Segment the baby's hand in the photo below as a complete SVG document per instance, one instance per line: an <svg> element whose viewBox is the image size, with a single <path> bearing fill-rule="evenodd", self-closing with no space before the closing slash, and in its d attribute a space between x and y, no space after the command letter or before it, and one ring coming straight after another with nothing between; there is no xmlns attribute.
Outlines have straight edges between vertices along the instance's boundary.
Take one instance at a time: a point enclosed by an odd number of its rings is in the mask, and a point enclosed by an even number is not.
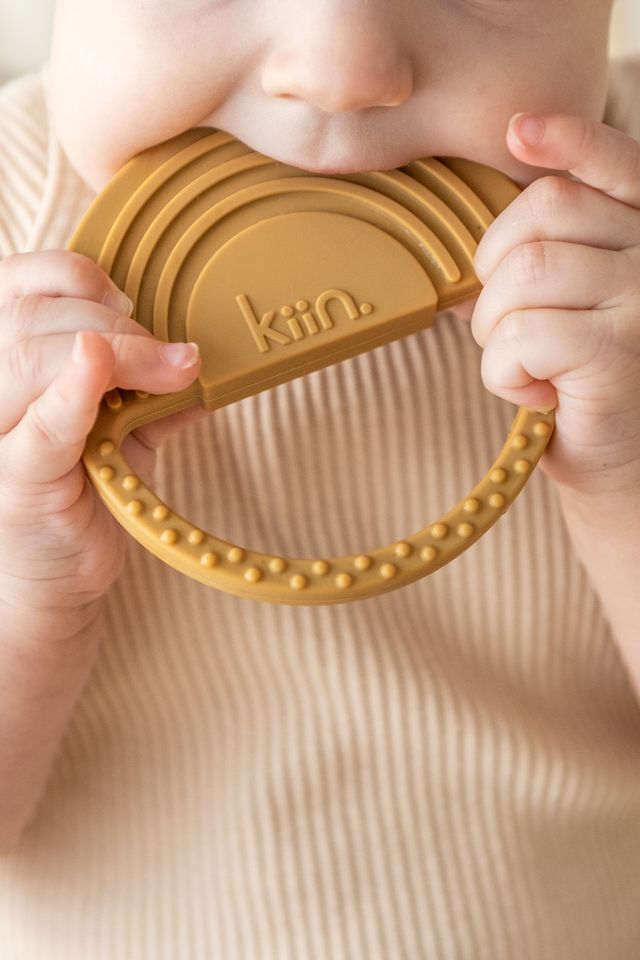
<svg viewBox="0 0 640 960"><path fill-rule="evenodd" d="M89 603L103 595L120 572L124 556L124 535L88 480L80 461L87 435L94 424L102 394L116 386L159 394L186 389L199 371L199 357L188 367L177 358L173 364L163 359L163 345L130 317L131 305L99 267L86 257L65 250L13 255L0 262L0 599L23 606L64 607ZM135 470L147 476L152 466L155 447L180 426L207 413L199 406L134 431L122 446L125 455Z"/></svg>
<svg viewBox="0 0 640 960"><path fill-rule="evenodd" d="M496 218L479 245L475 265L483 286L471 320L474 339L483 347L482 376L488 390L514 403L543 411L556 407L556 430L540 465L556 482L589 495L605 495L612 503L617 495L640 489L640 144L603 123L589 123L570 115L546 115L544 133L534 146L519 140L521 113L511 119L506 142L518 160L557 171L534 182ZM556 175L567 170L582 182Z"/></svg>

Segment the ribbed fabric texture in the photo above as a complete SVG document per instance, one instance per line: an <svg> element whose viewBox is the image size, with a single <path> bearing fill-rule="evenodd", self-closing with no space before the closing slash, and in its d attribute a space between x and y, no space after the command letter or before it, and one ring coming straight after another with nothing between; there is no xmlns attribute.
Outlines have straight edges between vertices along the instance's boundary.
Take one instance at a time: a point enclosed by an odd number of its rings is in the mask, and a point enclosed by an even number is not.
<svg viewBox="0 0 640 960"><path fill-rule="evenodd" d="M0 960L635 960L640 948L640 713L594 590L572 549L552 484L539 469L504 518L459 560L407 588L359 603L316 608L271 606L224 595L174 572L130 540L125 571L108 596L101 656L74 714L43 801L19 851L0 862ZM242 545L290 555L335 555L378 546L416 530L448 509L488 470L508 431L516 409L486 392L480 377L481 352L466 324L444 313L431 329L226 408L168 442L159 454L155 486L161 496L196 523ZM45 70L0 92L0 237L4 250L63 247L92 197L47 132ZM614 70L609 115L638 137L640 68L629 63Z"/></svg>

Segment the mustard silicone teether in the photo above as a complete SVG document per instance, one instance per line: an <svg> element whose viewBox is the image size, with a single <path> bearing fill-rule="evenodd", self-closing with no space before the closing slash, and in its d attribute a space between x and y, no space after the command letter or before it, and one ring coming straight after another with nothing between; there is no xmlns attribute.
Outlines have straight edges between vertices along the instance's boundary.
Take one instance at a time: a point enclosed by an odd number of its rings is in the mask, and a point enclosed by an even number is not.
<svg viewBox="0 0 640 960"><path fill-rule="evenodd" d="M87 472L110 511L137 540L158 557L190 577L234 594L277 603L321 604L360 599L402 586L438 569L464 551L497 521L521 490L550 440L555 416L520 407L503 449L485 477L449 513L398 543L347 557L302 559L265 555L224 541L194 526L164 503L133 473L119 450L123 440L136 427L199 403L212 410L429 326L436 312L477 295L481 287L472 267L477 243L496 215L519 194L519 187L499 172L473 162L450 158L417 160L398 170L325 177L274 161L223 132L197 127L132 159L95 200L68 246L93 258L134 301L134 318L160 339L198 342L203 363L198 381L181 393L157 396L117 389L106 395L82 456Z"/></svg>

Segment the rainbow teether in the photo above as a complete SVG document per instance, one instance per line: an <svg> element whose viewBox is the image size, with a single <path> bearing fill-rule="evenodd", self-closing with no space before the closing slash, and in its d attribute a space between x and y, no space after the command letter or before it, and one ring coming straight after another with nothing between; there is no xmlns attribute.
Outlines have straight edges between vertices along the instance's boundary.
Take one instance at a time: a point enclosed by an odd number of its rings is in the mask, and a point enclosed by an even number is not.
<svg viewBox="0 0 640 960"><path fill-rule="evenodd" d="M549 442L555 416L520 407L505 445L486 476L446 515L395 544L350 557L301 559L267 555L220 540L190 523L165 504L131 471L119 449L125 436L138 426L199 403L212 410L429 326L435 313L477 295L481 288L472 266L478 241L499 212L519 194L519 187L498 171L470 161L449 158L417 160L398 170L326 177L276 162L220 131L198 127L142 153L127 164L92 204L68 246L94 259L133 300L135 319L160 339L198 342L202 359L200 379L180 393L156 396L117 389L106 395L82 456L87 472L111 513L140 543L171 566L204 583L241 596L279 603L323 604L360 599L402 586L430 573L457 557L494 524L520 492Z"/></svg>

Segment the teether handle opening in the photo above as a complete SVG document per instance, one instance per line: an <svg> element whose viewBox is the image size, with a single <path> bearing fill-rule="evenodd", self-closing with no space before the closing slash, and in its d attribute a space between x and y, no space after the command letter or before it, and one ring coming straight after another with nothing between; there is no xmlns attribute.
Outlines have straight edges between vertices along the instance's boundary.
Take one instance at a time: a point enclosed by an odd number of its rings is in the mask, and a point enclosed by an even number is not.
<svg viewBox="0 0 640 960"><path fill-rule="evenodd" d="M262 553L222 540L187 520L160 499L131 469L120 449L125 437L136 427L201 401L198 383L178 394L159 396L114 390L105 396L83 455L84 466L107 508L138 542L170 566L205 584L242 597L276 603L315 605L364 599L401 587L437 570L474 544L504 513L525 484L549 442L555 423L554 411L544 414L520 407L502 451L485 476L450 512L421 530L389 546L337 558L291 558Z"/></svg>

